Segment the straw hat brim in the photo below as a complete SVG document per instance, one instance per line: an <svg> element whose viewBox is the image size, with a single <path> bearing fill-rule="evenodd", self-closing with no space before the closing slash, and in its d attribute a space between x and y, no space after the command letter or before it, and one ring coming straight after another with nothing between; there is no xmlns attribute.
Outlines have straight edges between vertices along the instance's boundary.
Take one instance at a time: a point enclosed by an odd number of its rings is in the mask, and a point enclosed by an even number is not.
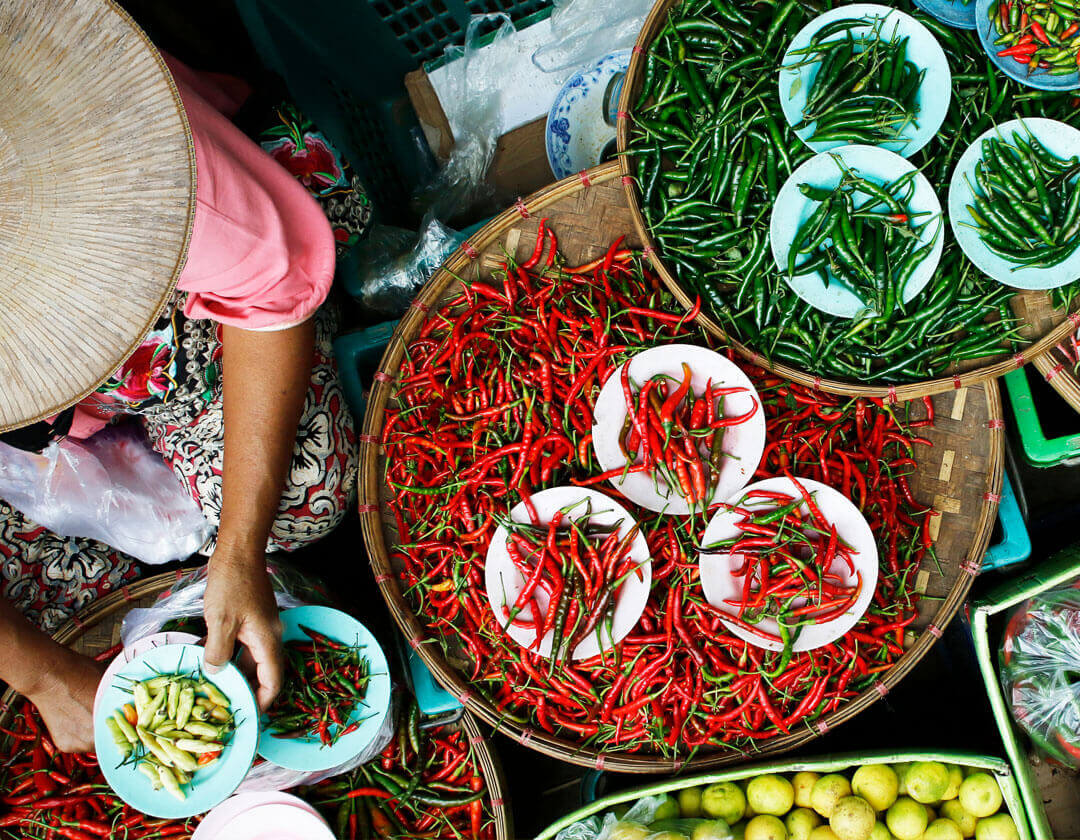
<svg viewBox="0 0 1080 840"><path fill-rule="evenodd" d="M191 134L178 91L160 54L130 17L111 0L0 0L0 432L45 419L94 392L138 347L169 300L183 266L194 217L196 172Z"/></svg>

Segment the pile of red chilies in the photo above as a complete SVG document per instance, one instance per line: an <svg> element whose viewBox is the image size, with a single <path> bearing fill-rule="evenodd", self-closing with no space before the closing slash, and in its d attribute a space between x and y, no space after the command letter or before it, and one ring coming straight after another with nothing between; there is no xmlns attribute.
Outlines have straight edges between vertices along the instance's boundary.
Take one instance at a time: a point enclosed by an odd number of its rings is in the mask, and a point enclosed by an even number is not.
<svg viewBox="0 0 1080 840"><path fill-rule="evenodd" d="M637 389L631 384L628 364L621 369L621 384L627 415L620 437L620 447L630 466L624 472L646 471L658 474L668 487L677 489L692 508L711 499L725 455L723 451L723 430L746 422L758 412L756 401L750 410L740 415L726 416L722 412L723 397L746 392L742 387L714 387L710 381L700 396L692 388L693 370L683 362L681 380L673 389L666 376L654 376Z"/></svg>
<svg viewBox="0 0 1080 840"><path fill-rule="evenodd" d="M446 726L420 730L417 722L418 712L414 701L409 712L401 716L396 736L379 757L346 775L326 780L315 787L301 790L303 797L322 811L331 825L336 825L336 836L341 840L375 837L409 838L415 840L492 840L496 832L491 799L482 772L463 731Z"/></svg>
<svg viewBox="0 0 1080 840"><path fill-rule="evenodd" d="M526 580L512 607L504 604L504 627L510 623L530 629L536 636L530 650L537 649L546 634L552 632L552 662L560 662L567 658L584 639L595 633L602 648L611 637L615 603L621 586L632 573L644 579L636 561L628 556L638 530L635 525L621 538L619 527L603 528L586 524L585 528L568 516L564 527L562 511L558 511L545 527L508 522L507 554ZM547 608L543 609L537 595L542 589L547 597Z"/></svg>
<svg viewBox="0 0 1080 840"><path fill-rule="evenodd" d="M835 525L825 520L813 497L797 479L792 478L800 492L800 496L758 489L749 490L732 509L739 517L735 524L741 536L704 546L707 551L719 551L739 557L743 561L731 574L743 580L741 598L724 600L727 605L738 608L737 618L756 626L763 616L775 619L780 629L779 637L755 626L756 635L790 645L796 641L798 628L805 624L832 621L844 614L857 600L862 588L862 574L855 568L851 550L840 539ZM839 559L856 578L856 585L846 585L832 567ZM805 504L810 515L804 518L800 510Z"/></svg>
<svg viewBox="0 0 1080 840"><path fill-rule="evenodd" d="M92 754L67 754L57 751L35 707L27 701L23 701L13 715L13 729L0 731L10 742L1 780L3 810L0 814L0 837L25 838L66 838L70 840L94 840L105 837L120 840L151 840L155 838L189 838L197 825L198 817L183 822L153 819L131 808L113 793Z"/></svg>
<svg viewBox="0 0 1080 840"><path fill-rule="evenodd" d="M615 650L585 661L563 663L549 674L546 660L508 640L486 599L483 568L496 519L540 488L585 481L599 473L591 451L592 410L598 390L617 365L641 349L675 341L710 344L708 336L688 321L697 313L673 314L677 304L650 270L616 240L604 257L584 267L558 268L555 236L549 231L540 234L536 253L520 266L508 265L488 280L467 281L458 297L431 313L407 351L381 437L399 544L392 553L407 598L448 657L503 715L586 746L615 751L689 755L698 750L753 750L756 742L804 728L867 688L903 654L904 630L916 617L913 570L932 552L927 509L914 502L906 476L915 471L914 445L925 442L904 426L907 407L860 399L843 402L744 365L761 397L767 421L767 443L758 478L791 473L828 484L855 501L877 537L882 568L871 606L853 630L835 642L810 652L768 652L730 634L717 609L705 602L697 576L697 559L707 516L659 517L624 501L641 526L653 560L651 595L639 623Z"/></svg>

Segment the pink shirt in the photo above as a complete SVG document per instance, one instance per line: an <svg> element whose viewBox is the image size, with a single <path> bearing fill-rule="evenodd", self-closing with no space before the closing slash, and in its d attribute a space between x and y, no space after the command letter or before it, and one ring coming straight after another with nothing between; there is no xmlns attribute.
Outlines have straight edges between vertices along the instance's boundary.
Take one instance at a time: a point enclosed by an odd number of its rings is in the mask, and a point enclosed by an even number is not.
<svg viewBox="0 0 1080 840"><path fill-rule="evenodd" d="M334 234L319 204L292 175L231 123L226 115L236 113L250 91L246 84L232 77L196 72L167 54L163 54L176 82L188 118L194 142L197 177L195 218L186 262L176 288L188 293L183 313L190 318L208 318L226 325L253 330L276 330L293 326L308 319L327 297L336 267ZM76 409L70 435L86 439L105 425L105 415L88 403L101 403L101 395L93 395Z"/></svg>

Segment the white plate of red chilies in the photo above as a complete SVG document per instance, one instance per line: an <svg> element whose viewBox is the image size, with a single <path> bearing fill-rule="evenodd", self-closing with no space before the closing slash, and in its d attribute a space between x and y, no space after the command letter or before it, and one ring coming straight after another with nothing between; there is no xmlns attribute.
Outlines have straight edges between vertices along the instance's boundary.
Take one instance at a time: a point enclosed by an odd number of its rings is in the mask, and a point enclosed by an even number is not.
<svg viewBox="0 0 1080 840"><path fill-rule="evenodd" d="M784 650L788 641L795 652L812 650L830 643L844 635L859 621L873 597L878 577L878 553L872 530L856 506L841 493L817 481L786 476L759 481L734 494L712 519L703 534L699 569L706 600L730 617L725 619L733 633L752 644L772 650Z"/></svg>
<svg viewBox="0 0 1080 840"><path fill-rule="evenodd" d="M493 535L485 561L485 582L489 603L504 632L525 649L556 660L589 658L613 647L635 627L647 603L651 585L651 563L648 545L633 516L618 503L596 490L573 486L552 488L535 494L512 509L510 517Z"/></svg>
<svg viewBox="0 0 1080 840"><path fill-rule="evenodd" d="M688 344L670 344L645 350L617 368L606 380L596 400L591 441L598 461L613 486L630 500L653 511L683 516L702 511L743 487L753 476L763 453L766 435L765 420L755 388L744 372L726 357L706 348Z"/></svg>

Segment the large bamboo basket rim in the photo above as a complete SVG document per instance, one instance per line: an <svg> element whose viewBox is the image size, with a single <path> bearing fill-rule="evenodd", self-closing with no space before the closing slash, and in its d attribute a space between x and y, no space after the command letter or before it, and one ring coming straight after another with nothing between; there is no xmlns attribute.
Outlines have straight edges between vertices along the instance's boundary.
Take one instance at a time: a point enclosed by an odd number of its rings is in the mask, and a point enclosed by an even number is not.
<svg viewBox="0 0 1080 840"><path fill-rule="evenodd" d="M499 242L507 226L535 215L559 199L619 177L622 168L613 161L552 184L516 204L493 219L451 255L426 284L398 324L380 362L363 421L360 450L359 506L363 536L377 583L399 628L442 686L479 718L523 745L555 758L581 766L626 773L659 773L737 763L748 757L738 752L718 752L688 760L670 759L654 754L606 753L520 724L500 713L490 702L473 691L466 680L444 660L434 639L428 640L425 629L403 595L390 559L380 516L380 440L386 409L406 346L449 285L454 284L485 249ZM1003 481L1004 439L1000 390L994 379L982 383L991 420L987 433L991 440L988 464L989 484L981 505L975 537L960 574L927 628L877 684L804 730L766 741L767 746L755 755L779 753L796 748L857 715L885 695L916 665L962 606L991 537Z"/></svg>
<svg viewBox="0 0 1080 840"><path fill-rule="evenodd" d="M68 646L121 611L125 611L138 601L149 596L158 596L181 579L187 570L179 569L174 572L161 573L120 588L98 599L63 624L52 636L58 643ZM513 840L512 815L506 795L505 776L500 762L476 720L466 712L459 722L483 772L495 820L496 840ZM20 695L8 687L0 699L0 725L6 726Z"/></svg>
<svg viewBox="0 0 1080 840"><path fill-rule="evenodd" d="M1080 385L1070 360L1059 359L1056 346L1050 352L1035 359L1034 366L1043 377L1050 385L1076 412L1080 413Z"/></svg>
<svg viewBox="0 0 1080 840"><path fill-rule="evenodd" d="M788 379L815 389L841 395L884 398L892 402L911 400L993 380L1042 357L1080 325L1080 315L1070 315L1040 339L1019 352L994 363L934 379L902 384L866 385L812 375L783 363L775 362L728 335L703 307L697 319L707 330L730 345L752 363L777 373ZM637 184L627 152L633 103L644 69L648 48L669 9L683 0L656 0L639 33L622 87L618 109L617 142L622 180L636 232L641 239L650 262L667 287L685 308L689 309L695 303L669 270L648 230L639 205ZM1076 408L1080 412L1080 387L1078 387Z"/></svg>

